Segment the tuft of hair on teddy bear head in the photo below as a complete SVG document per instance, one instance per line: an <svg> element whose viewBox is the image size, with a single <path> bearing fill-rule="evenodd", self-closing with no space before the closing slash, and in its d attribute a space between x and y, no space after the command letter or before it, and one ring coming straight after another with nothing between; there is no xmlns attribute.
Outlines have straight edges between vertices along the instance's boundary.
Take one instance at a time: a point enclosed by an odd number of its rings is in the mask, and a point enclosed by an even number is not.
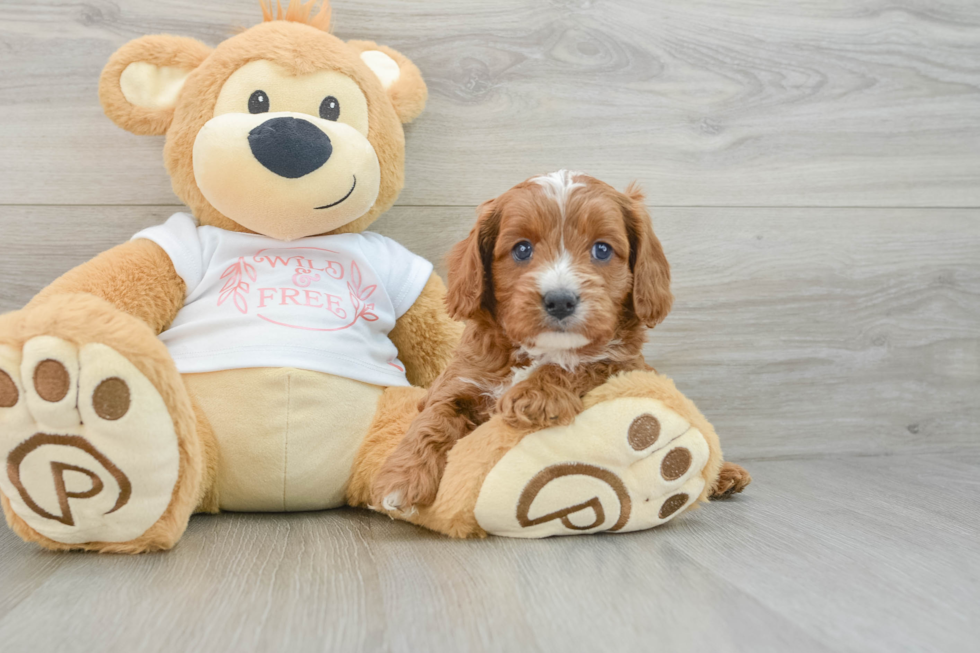
<svg viewBox="0 0 980 653"><path fill-rule="evenodd" d="M100 97L105 114L119 126L137 135L166 135L164 158L176 193L202 224L289 240L313 235L362 231L393 204L404 183L404 124L414 119L424 108L428 93L418 68L398 51L367 41L343 41L328 32L331 13L329 2L290 0L285 10L279 0L259 0L265 21L211 48L193 39L167 35L143 36L123 46L110 59L100 79Z"/></svg>

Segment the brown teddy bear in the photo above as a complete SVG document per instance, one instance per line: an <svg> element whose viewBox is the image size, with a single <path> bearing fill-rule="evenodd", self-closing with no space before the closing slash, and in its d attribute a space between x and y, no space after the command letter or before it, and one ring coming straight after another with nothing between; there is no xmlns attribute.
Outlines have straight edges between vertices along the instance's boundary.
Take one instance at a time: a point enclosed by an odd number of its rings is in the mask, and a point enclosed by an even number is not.
<svg viewBox="0 0 980 653"><path fill-rule="evenodd" d="M114 54L101 76L100 95L107 116L136 135L166 135L165 160L176 194L191 209L64 274L21 310L0 317L0 454L7 462L0 479L0 498L8 524L20 537L48 548L132 553L170 548L179 540L193 512L315 510L368 503L371 482L416 413L423 390L445 367L463 329L445 313L445 287L429 263L387 238L363 231L395 201L402 187L405 143L402 126L420 114L428 94L418 69L397 51L365 41L342 41L328 33L329 7L294 1L284 10L262 3L266 21L211 48L185 37L149 36L134 40ZM640 373L617 378L585 397L586 409L571 426L523 435L492 419L451 451L438 498L430 507L399 517L460 537L495 533L527 537L654 527L708 496L711 489L744 482L739 478L719 478L722 456L712 427L666 378ZM681 445L692 453L689 468L669 479L660 472L660 460Z"/></svg>

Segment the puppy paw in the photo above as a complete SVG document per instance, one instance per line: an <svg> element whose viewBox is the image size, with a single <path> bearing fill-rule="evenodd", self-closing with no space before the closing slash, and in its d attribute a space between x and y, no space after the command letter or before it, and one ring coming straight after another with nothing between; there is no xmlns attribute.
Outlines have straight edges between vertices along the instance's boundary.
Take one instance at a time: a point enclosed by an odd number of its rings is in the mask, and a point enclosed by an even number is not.
<svg viewBox="0 0 980 653"><path fill-rule="evenodd" d="M581 399L563 388L524 384L518 384L501 397L498 409L507 425L515 429L537 429L571 424L583 408Z"/></svg>
<svg viewBox="0 0 980 653"><path fill-rule="evenodd" d="M441 477L440 466L422 458L400 455L396 451L397 459L394 454L382 469L374 483L372 493L372 503L386 512L410 513L419 507L430 505L435 501Z"/></svg>
<svg viewBox="0 0 980 653"><path fill-rule="evenodd" d="M720 471L718 479L711 493L711 497L718 499L728 498L735 494L740 492L751 483L752 479L748 471L740 466L729 462L725 462Z"/></svg>

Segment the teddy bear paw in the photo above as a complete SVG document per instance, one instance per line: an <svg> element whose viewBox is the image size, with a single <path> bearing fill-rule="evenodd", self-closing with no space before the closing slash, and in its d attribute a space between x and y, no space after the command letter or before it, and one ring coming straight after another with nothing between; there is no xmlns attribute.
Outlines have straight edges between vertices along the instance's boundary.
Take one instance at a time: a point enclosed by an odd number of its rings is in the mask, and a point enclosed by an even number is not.
<svg viewBox="0 0 980 653"><path fill-rule="evenodd" d="M169 505L178 479L180 460L175 427L162 397L150 381L130 362L107 345L91 344L79 347L57 337L41 336L27 341L22 350L0 346L0 458L6 466L0 473L0 487L14 513L39 534L60 543L125 542L138 538L159 520Z"/></svg>
<svg viewBox="0 0 980 653"><path fill-rule="evenodd" d="M488 533L513 537L534 538L605 531L626 532L655 527L674 518L696 502L706 486L702 474L709 458L709 447L701 432L658 400L646 398L621 398L601 403L582 412L570 426L550 428L527 435L495 465L484 482L474 511L478 524Z"/></svg>

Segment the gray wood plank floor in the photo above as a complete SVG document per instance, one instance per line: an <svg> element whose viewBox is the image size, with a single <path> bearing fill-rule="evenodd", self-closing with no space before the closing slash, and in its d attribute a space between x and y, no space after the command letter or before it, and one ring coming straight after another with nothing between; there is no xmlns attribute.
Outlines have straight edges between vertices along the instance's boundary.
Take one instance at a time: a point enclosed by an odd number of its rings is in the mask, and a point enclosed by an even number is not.
<svg viewBox="0 0 980 653"><path fill-rule="evenodd" d="M980 532L975 518L979 509L980 455L925 454L813 460L757 461L751 465L757 481L750 493L690 514L651 532L526 542L501 538L457 543L368 512L348 510L292 515L197 516L179 547L170 553L133 558L50 554L23 543L6 531L0 534L0 570L5 584L0 604L0 640L8 651L87 651L98 641L115 650L176 651L206 650L359 651L868 651L966 651L980 633L976 610Z"/></svg>
<svg viewBox="0 0 980 653"><path fill-rule="evenodd" d="M570 166L622 186L636 178L646 188L656 230L674 267L676 309L650 336L648 359L693 398L718 429L728 457L748 466L756 479L745 495L707 507L653 532L545 541L452 541L364 512L196 517L180 546L168 554L129 558L45 553L0 529L0 651L166 650L411 651L969 651L980 638L980 137L980 4L969 0L737 1L569 0L334 0L334 32L393 45L417 62L430 85L430 107L408 130L407 189L375 228L441 265L446 249L469 230L477 204L532 174ZM55 276L180 209L162 166L162 140L127 135L102 116L96 93L99 70L117 46L146 33L171 32L215 43L258 18L257 0L0 0L0 311L16 310Z"/></svg>

